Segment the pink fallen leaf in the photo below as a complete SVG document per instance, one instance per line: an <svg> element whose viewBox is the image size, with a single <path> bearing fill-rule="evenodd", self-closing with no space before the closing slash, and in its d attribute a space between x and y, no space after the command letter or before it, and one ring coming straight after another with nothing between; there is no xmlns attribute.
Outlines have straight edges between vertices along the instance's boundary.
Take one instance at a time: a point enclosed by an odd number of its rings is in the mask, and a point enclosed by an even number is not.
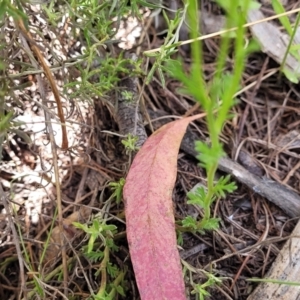
<svg viewBox="0 0 300 300"><path fill-rule="evenodd" d="M177 246L172 198L172 194L177 174L177 160L180 144L189 123L194 120L204 116L201 114L172 122L165 125L155 132L148 139L137 154L130 168L123 191L129 247L132 262L140 295L142 300L154 300L158 299L171 300L181 300L186 299L184 282L179 253Z"/></svg>

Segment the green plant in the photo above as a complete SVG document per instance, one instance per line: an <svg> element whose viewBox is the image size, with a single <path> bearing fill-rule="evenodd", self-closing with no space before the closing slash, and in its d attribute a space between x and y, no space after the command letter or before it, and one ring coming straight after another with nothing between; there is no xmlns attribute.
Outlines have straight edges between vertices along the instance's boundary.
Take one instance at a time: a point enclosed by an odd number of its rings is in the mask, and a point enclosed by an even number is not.
<svg viewBox="0 0 300 300"><path fill-rule="evenodd" d="M194 192L188 194L190 204L196 204L203 208L203 218L199 221L195 220L191 217L187 217L183 222L183 226L187 226L192 228L197 231L202 231L206 229L216 229L218 224L218 220L211 217L210 208L211 204L219 197L223 197L235 189L235 184L229 182L229 176L222 177L215 182L215 175L217 168L219 159L225 155L219 137L225 122L232 117L230 110L237 100L233 97L239 87L239 83L245 64L245 60L248 54L252 49L252 45L245 48L244 43L245 29L243 26L246 20L246 13L251 1L243 1L243 7L240 6L238 2L232 1L224 6L224 1L216 1L226 10L227 16L227 29L237 25L237 29L233 40L228 34L224 34L221 40L220 51L217 62L217 67L212 81L207 84L204 80L204 75L201 66L203 63L201 46L200 42L191 43L193 63L188 77L183 70L180 62L173 61L168 67L171 75L178 79L183 83L185 92L193 96L195 101L199 102L206 113L207 126L210 140L209 144L198 141L196 143L196 149L199 153L198 158L202 167L206 170L207 178L207 188L200 187ZM197 6L193 0L189 2L188 12L191 28L191 36L194 40L198 35ZM230 51L231 42L232 42L234 51L233 56L234 65L231 72L224 73L226 61ZM242 11L238 15L236 11Z"/></svg>
<svg viewBox="0 0 300 300"><path fill-rule="evenodd" d="M125 148L126 154L130 154L128 153L138 150L138 146L137 148L136 143L138 139L138 137L134 136L131 134L129 134L126 138L121 141L121 142L124 146Z"/></svg>
<svg viewBox="0 0 300 300"><path fill-rule="evenodd" d="M27 20L27 16L26 15L23 11L22 7L22 3L20 1L16 1L16 5L13 5L10 1L6 0L2 0L0 4L0 18L2 19L3 15L4 17L6 13L16 19L21 18L25 21L24 22Z"/></svg>
<svg viewBox="0 0 300 300"><path fill-rule="evenodd" d="M190 293L194 295L195 294L200 296L196 299L204 300L206 296L210 296L210 294L207 290L208 288L213 287L222 283L223 278L218 277L214 276L211 272L208 272L204 270L195 269L195 268L187 263L187 262L183 261L184 269L184 273L189 273L190 283L190 284L193 288L192 292ZM192 273L196 273L204 275L206 277L206 281L202 283L196 283L194 282L192 277Z"/></svg>
<svg viewBox="0 0 300 300"><path fill-rule="evenodd" d="M2 158L2 147L3 143L7 140L7 137L10 132L17 134L24 139L25 142L29 143L31 142L29 137L21 131L16 128L20 125L20 123L13 121L13 112L6 113L7 108L6 105L5 98L9 93L9 85L6 72L7 63L5 61L3 57L0 57L0 163ZM25 22L27 21L27 17L24 13L19 2L16 8L11 2L6 0L0 1L0 19L2 20L6 14L16 19L21 19ZM0 51L5 51L5 43L1 37L0 44Z"/></svg>
<svg viewBox="0 0 300 300"><path fill-rule="evenodd" d="M101 97L102 100L106 100L105 96L115 88L120 79L120 74L127 75L134 72L141 73L139 66L141 62L136 62L134 71L127 68L129 62L132 64L131 60L126 59L121 55L113 57L106 52L107 48L111 49L111 45L118 42L115 37L117 31L122 19L130 14L139 17L140 15L138 8L139 5L147 6L148 2L132 1L129 6L127 0L118 1L104 0L99 6L99 1L93 0L68 1L61 12L55 6L55 1L52 1L48 4L44 6L47 16L54 28L66 12L69 16L73 37L80 39L82 45L81 54L74 59L67 61L66 66L71 67L76 67L80 74L80 80L72 80L64 84L64 92L70 98L82 99L84 101L88 100L92 103L94 97ZM108 100L108 105L113 105Z"/></svg>
<svg viewBox="0 0 300 300"><path fill-rule="evenodd" d="M280 23L281 23L289 35L290 37L289 41L283 60L281 64L280 69L290 81L294 83L298 83L299 73L295 74L285 67L286 60L289 53L295 57L299 62L300 60L299 49L300 45L295 45L294 42L295 35L299 25L300 19L300 13L298 13L297 16L294 26L290 23L289 19L286 15L279 18ZM272 5L274 10L276 14L280 14L285 12L285 10L282 4L279 0L272 0Z"/></svg>
<svg viewBox="0 0 300 300"><path fill-rule="evenodd" d="M83 224L76 222L73 223L74 226L82 230L89 235L89 239L88 246L86 250L87 254L91 253L94 247L95 242L97 238L100 238L104 245L109 245L107 246L113 247L113 244L111 244L111 238L113 238L113 235L116 231L117 227L114 225L107 225L104 220L99 220L98 218L94 218L92 221L91 225Z"/></svg>
<svg viewBox="0 0 300 300"><path fill-rule="evenodd" d="M215 276L211 273L207 272L205 272L205 276L208 278L207 281L201 284L198 284L192 283L193 289L191 293L192 294L198 294L200 300L204 300L206 296L210 296L210 293L206 290L209 288L221 283L222 282L221 279Z"/></svg>
<svg viewBox="0 0 300 300"><path fill-rule="evenodd" d="M163 86L165 86L165 80L163 71L167 71L164 65L169 60L171 55L177 51L176 48L180 43L178 43L179 37L179 32L183 23L185 19L187 8L186 4L183 10L178 10L175 15L174 20L170 20L164 10L163 15L165 20L167 24L167 35L164 41L164 45L159 48L159 51L153 53L151 52L147 53L147 51L143 53L150 57L154 57L156 60L149 72L146 79L146 85L151 81L155 71L157 70L161 81Z"/></svg>
<svg viewBox="0 0 300 300"><path fill-rule="evenodd" d="M110 182L109 185L111 188L113 192L110 198L115 198L117 204L119 204L121 202L122 198L122 193L125 182L125 180L126 179L122 178L117 182Z"/></svg>
<svg viewBox="0 0 300 300"><path fill-rule="evenodd" d="M98 217L94 217L90 225L74 222L73 225L88 234L89 238L88 245L83 247L83 255L93 263L100 262L99 269L95 272L94 276L98 276L101 275L101 284L97 294L91 296L91 299L100 300L104 300L114 299L116 292L125 297L124 290L122 283L125 273L124 271L120 271L117 267L110 262L110 252L119 250L114 243L113 236L117 231L117 227L114 225L109 225L103 220ZM100 243L96 240L100 239ZM109 277L111 281L108 280Z"/></svg>
<svg viewBox="0 0 300 300"><path fill-rule="evenodd" d="M263 278L265 279L257 278L249 278L251 279L247 279L247 281L256 282L272 283L280 285L295 286L300 286L300 282L294 282L285 280L281 280L269 278Z"/></svg>
<svg viewBox="0 0 300 300"><path fill-rule="evenodd" d="M182 222L183 226L188 228L194 232L203 232L206 230L213 230L218 228L219 219L211 217L211 205L216 199L234 191L236 188L236 184L230 182L230 177L228 176L215 180L215 176L219 159L225 155L222 145L219 138L225 122L232 118L230 110L237 100L233 97L239 88L239 84L245 66L245 62L248 55L256 46L252 42L246 47L244 42L245 36L245 31L246 15L249 8L255 6L255 2L251 0L245 1L229 1L217 0L216 2L223 8L226 13L226 29L237 28L234 34L229 32L222 35L219 55L217 59L216 68L213 78L210 82L206 83L204 77L204 73L202 67L203 63L202 48L201 42L196 40L199 35L198 12L197 1L185 1L185 7L189 22L192 42L191 46L192 62L188 76L184 71L180 60L171 60L168 55L174 53L176 44L170 46L167 42L156 55L158 64L157 69L164 69L159 65L164 58L165 67L172 76L182 82L184 92L192 96L201 106L207 115L206 122L210 140L208 144L200 141L196 141L196 149L199 153L198 158L202 167L206 170L207 180L207 186L199 188L192 192L188 193L188 203L199 206L203 209L203 215L201 220L197 220L190 216L186 217ZM197 285L193 285L194 288L193 293L198 293L201 300L208 294L206 288L216 283L215 277L211 274L207 272L208 280L205 284ZM227 59L233 49L233 64L231 73L230 71L223 72L226 68ZM173 22L168 21L169 27L168 35L175 30L173 27L180 24L177 14Z"/></svg>

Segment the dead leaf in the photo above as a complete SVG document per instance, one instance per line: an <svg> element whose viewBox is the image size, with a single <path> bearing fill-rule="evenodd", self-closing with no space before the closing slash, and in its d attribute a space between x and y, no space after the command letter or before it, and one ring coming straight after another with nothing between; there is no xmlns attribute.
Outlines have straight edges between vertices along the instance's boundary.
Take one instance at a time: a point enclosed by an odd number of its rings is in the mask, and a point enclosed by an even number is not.
<svg viewBox="0 0 300 300"><path fill-rule="evenodd" d="M179 254L177 247L172 198L172 191L175 183L177 171L177 158L180 144L189 122L204 116L202 114L175 121L165 125L155 132L145 143L136 156L129 171L123 191L127 229L127 235L132 262L140 295L142 300L164 299L177 300L186 299L184 283Z"/></svg>

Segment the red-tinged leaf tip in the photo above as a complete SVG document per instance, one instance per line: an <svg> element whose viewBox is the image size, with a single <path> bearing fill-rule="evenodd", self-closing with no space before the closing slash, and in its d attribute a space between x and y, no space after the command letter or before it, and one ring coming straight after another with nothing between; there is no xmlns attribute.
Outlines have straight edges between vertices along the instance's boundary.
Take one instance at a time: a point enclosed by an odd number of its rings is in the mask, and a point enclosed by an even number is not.
<svg viewBox="0 0 300 300"><path fill-rule="evenodd" d="M129 247L137 283L142 300L153 300L157 299L174 300L186 300L184 283L179 254L177 248L172 198L172 191L175 183L177 172L177 158L180 144L189 122L204 115L198 115L172 122L164 126L154 133L145 143L136 156L129 171L123 191Z"/></svg>

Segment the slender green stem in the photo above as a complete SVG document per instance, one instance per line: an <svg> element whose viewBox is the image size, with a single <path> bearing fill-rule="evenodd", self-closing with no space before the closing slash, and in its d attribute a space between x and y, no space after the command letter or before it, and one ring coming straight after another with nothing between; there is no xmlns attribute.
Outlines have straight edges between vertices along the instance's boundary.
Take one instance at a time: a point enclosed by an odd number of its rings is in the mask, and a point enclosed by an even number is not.
<svg viewBox="0 0 300 300"><path fill-rule="evenodd" d="M100 288L97 294L98 297L103 297L105 294L107 283L107 265L109 262L109 248L110 247L106 246L104 252L104 257L100 265L101 275L101 283Z"/></svg>
<svg viewBox="0 0 300 300"><path fill-rule="evenodd" d="M298 26L300 22L300 13L298 13L297 16L294 27L292 34L290 38L289 43L286 50L283 60L280 67L281 73L284 69L284 68L286 61L288 55L291 47L294 40L295 35L298 28Z"/></svg>
<svg viewBox="0 0 300 300"><path fill-rule="evenodd" d="M204 209L204 220L209 220L211 215L210 206L211 200L214 195L214 179L215 173L217 169L217 164L215 164L215 165L208 169L207 170L207 192L205 200L205 203L206 205Z"/></svg>

